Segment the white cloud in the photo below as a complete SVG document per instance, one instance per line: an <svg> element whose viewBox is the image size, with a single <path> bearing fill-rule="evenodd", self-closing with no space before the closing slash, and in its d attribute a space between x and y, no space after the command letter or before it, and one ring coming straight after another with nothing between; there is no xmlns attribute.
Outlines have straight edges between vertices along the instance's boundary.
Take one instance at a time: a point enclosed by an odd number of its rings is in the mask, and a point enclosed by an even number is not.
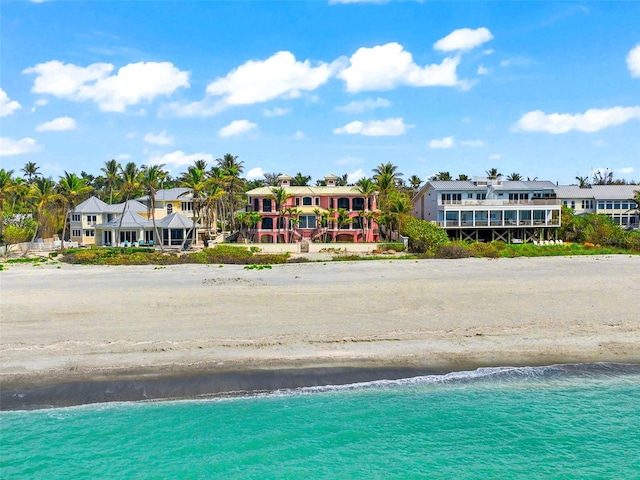
<svg viewBox="0 0 640 480"><path fill-rule="evenodd" d="M398 43L389 43L385 45L369 48L363 47L358 49L349 59L350 65L338 73L337 77L345 81L347 90L352 93L375 90L389 90L401 85L407 85L416 87L435 86L460 86L464 88L468 85L457 78L456 70L460 60L459 57L447 57L439 64L427 65L422 67L414 63L412 54L408 52Z"/></svg>
<svg viewBox="0 0 640 480"><path fill-rule="evenodd" d="M306 138L306 137L305 133L301 131L297 131L294 135L294 139L298 140L302 140L302 139Z"/></svg>
<svg viewBox="0 0 640 480"><path fill-rule="evenodd" d="M635 77L640 77L640 44L638 44L630 51L626 59L627 64L632 77L637 78Z"/></svg>
<svg viewBox="0 0 640 480"><path fill-rule="evenodd" d="M130 154L122 153L124 154L120 154L116 155L115 159L118 160L128 160L132 157L131 156Z"/></svg>
<svg viewBox="0 0 640 480"><path fill-rule="evenodd" d="M484 141L480 140L463 140L459 143L463 146L470 147L483 147L486 145Z"/></svg>
<svg viewBox="0 0 640 480"><path fill-rule="evenodd" d="M491 160L499 160L503 158L503 155L499 154L492 154L487 157Z"/></svg>
<svg viewBox="0 0 640 480"><path fill-rule="evenodd" d="M233 70L224 77L217 79L208 85L206 91L208 95L222 97L222 105L245 105L268 101L277 98L294 98L299 97L301 91L311 91L326 83L333 73L336 66L321 62L315 68L308 59L303 62L297 61L294 55L287 51L280 51L263 61L257 60L251 60Z"/></svg>
<svg viewBox="0 0 640 480"><path fill-rule="evenodd" d="M7 94L4 90L0 88L0 117L4 117L13 114L17 110L22 108L18 101L10 100Z"/></svg>
<svg viewBox="0 0 640 480"><path fill-rule="evenodd" d="M264 177L265 171L260 167L256 167L247 171L246 176L246 180L251 180L260 179Z"/></svg>
<svg viewBox="0 0 640 480"><path fill-rule="evenodd" d="M158 134L148 133L142 139L147 143L158 145L172 145L174 142L174 137L169 135L168 136L166 131L162 131L162 132Z"/></svg>
<svg viewBox="0 0 640 480"><path fill-rule="evenodd" d="M34 104L37 106L45 106L49 104L49 100L45 99L39 99L34 102Z"/></svg>
<svg viewBox="0 0 640 480"><path fill-rule="evenodd" d="M365 177L366 175L363 169L358 169L355 171L347 174L347 182L350 183L354 183L361 179Z"/></svg>
<svg viewBox="0 0 640 480"><path fill-rule="evenodd" d="M618 171L621 174L630 174L634 172L634 167L625 167L618 169Z"/></svg>
<svg viewBox="0 0 640 480"><path fill-rule="evenodd" d="M66 117L60 117L48 122L43 123L37 126L35 130L39 132L52 131L58 131L75 130L77 126L76 121L72 118L64 116Z"/></svg>
<svg viewBox="0 0 640 480"><path fill-rule="evenodd" d="M371 121L367 123L356 121L350 123L342 127L334 129L332 133L339 134L359 134L367 136L397 136L406 133L407 129L414 127L403 123L403 118L391 118L383 121Z"/></svg>
<svg viewBox="0 0 640 480"><path fill-rule="evenodd" d="M494 50L492 49L487 49L483 51L483 54L488 55L490 55L494 53Z"/></svg>
<svg viewBox="0 0 640 480"><path fill-rule="evenodd" d="M0 137L0 156L10 156L34 152L38 151L40 149L35 139L27 137L20 140L15 140L9 137Z"/></svg>
<svg viewBox="0 0 640 480"><path fill-rule="evenodd" d="M336 107L336 110L346 113L362 113L366 111L370 111L379 108L386 108L391 106L391 101L379 97L375 99L369 98L359 101L353 101L346 105L342 106Z"/></svg>
<svg viewBox="0 0 640 480"><path fill-rule="evenodd" d="M114 65L107 63L97 63L84 67L53 60L25 69L23 73L36 75L32 89L33 93L47 94L73 101L94 101L102 111L124 112L127 106L139 104L143 101L151 101L160 95L170 95L180 87L189 87L189 72L181 71L168 62L141 62L129 64L122 67L113 76Z"/></svg>
<svg viewBox="0 0 640 480"><path fill-rule="evenodd" d="M477 70L477 74L480 75L489 75L491 72L491 70L480 65Z"/></svg>
<svg viewBox="0 0 640 480"><path fill-rule="evenodd" d="M473 49L485 43L493 38L493 36L487 28L482 27L474 30L466 28L455 30L445 37L437 41L434 45L435 50L448 52L453 51L464 51Z"/></svg>
<svg viewBox="0 0 640 480"><path fill-rule="evenodd" d="M447 149L453 147L454 143L454 137L450 136L449 137L445 137L441 139L434 139L429 142L428 146L431 148L443 149Z"/></svg>
<svg viewBox="0 0 640 480"><path fill-rule="evenodd" d="M147 163L150 165L164 165L171 170L180 168L194 164L195 160L202 159L209 163L214 161L213 155L206 153L185 154L183 151L179 150L162 155L157 155L149 158Z"/></svg>
<svg viewBox="0 0 640 480"><path fill-rule="evenodd" d="M594 146L599 147L607 147L608 145L609 144L605 141L601 139L599 139L593 142L593 144Z"/></svg>
<svg viewBox="0 0 640 480"><path fill-rule="evenodd" d="M270 109L266 109L263 111L263 115L267 117L273 117L282 116L287 114L291 112L291 109L275 107L276 108Z"/></svg>
<svg viewBox="0 0 640 480"><path fill-rule="evenodd" d="M234 120L228 125L222 128L218 132L219 136L225 138L223 137L237 136L248 132L256 128L257 124L250 122L247 120Z"/></svg>
<svg viewBox="0 0 640 480"><path fill-rule="evenodd" d="M595 132L610 127L619 125L633 119L640 119L640 106L632 107L615 107L607 109L589 109L583 114L562 114L558 113L546 114L539 110L530 112L522 116L514 126L513 130L520 130L536 132L545 132L555 134L566 133L573 130L585 132Z"/></svg>
<svg viewBox="0 0 640 480"><path fill-rule="evenodd" d="M357 157L345 157L335 161L334 164L339 166L354 165L361 164L364 160L364 159Z"/></svg>
<svg viewBox="0 0 640 480"><path fill-rule="evenodd" d="M135 132L128 132L125 136L125 138L130 139L132 139L137 138L138 134Z"/></svg>

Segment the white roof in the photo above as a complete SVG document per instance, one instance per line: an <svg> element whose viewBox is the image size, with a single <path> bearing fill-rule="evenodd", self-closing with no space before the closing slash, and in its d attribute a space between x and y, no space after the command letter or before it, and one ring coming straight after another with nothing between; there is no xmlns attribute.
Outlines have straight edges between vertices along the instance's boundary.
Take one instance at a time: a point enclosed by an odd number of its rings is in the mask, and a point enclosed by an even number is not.
<svg viewBox="0 0 640 480"><path fill-rule="evenodd" d="M640 185L593 185L587 188L581 188L577 185L560 185L555 188L557 197L561 199L583 199L606 200L628 200L633 199L635 191L640 190Z"/></svg>
<svg viewBox="0 0 640 480"><path fill-rule="evenodd" d="M77 205L74 210L74 213L100 213L104 211L105 207L108 207L108 205L97 197L93 196Z"/></svg>

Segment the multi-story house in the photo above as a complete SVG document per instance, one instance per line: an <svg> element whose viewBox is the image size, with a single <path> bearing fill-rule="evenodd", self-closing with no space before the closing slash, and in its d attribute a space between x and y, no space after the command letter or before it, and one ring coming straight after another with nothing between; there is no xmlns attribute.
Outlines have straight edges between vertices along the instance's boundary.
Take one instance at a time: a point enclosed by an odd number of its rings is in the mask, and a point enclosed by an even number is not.
<svg viewBox="0 0 640 480"><path fill-rule="evenodd" d="M445 229L451 238L481 241L501 240L507 242L525 242L555 238L561 221L561 202L556 198L555 185L548 181L505 181L501 179L475 178L471 181L428 181L413 199L414 215L419 218L433 222Z"/></svg>
<svg viewBox="0 0 640 480"><path fill-rule="evenodd" d="M602 214L609 216L614 222L624 228L637 229L640 224L638 204L633 200L635 191L640 190L640 185L594 185L584 188L574 185L562 185L555 188L556 194L564 206L572 209L576 215L580 215L589 213Z"/></svg>
<svg viewBox="0 0 640 480"><path fill-rule="evenodd" d="M379 237L378 225L373 213L376 209L376 195L362 195L355 186L336 186L338 176L328 175L324 178L325 186L291 186L291 177L287 175L278 176L279 186L285 189L287 198L281 204L277 203L274 194L275 187L260 187L247 192L248 199L247 212L259 212L260 220L251 239L262 243L339 241L337 242L377 242Z"/></svg>

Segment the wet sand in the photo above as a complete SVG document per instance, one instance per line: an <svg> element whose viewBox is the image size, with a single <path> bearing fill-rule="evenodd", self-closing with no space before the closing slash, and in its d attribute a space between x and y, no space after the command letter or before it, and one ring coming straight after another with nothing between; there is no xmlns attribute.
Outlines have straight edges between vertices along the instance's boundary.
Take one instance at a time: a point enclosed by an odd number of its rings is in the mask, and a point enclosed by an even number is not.
<svg viewBox="0 0 640 480"><path fill-rule="evenodd" d="M266 270L248 270L236 265L205 265L105 267L63 265L12 265L0 273L0 409L57 406L98 401L183 397L377 379L472 369L484 366L511 366L593 362L640 363L640 305L636 289L640 282L640 256L615 256L440 260L395 260L278 265Z"/></svg>

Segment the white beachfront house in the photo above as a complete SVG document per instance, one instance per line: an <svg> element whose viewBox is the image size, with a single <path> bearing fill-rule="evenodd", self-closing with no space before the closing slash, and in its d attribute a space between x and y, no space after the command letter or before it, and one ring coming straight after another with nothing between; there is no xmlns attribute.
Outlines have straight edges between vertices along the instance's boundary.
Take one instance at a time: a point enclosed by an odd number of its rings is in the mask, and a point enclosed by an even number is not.
<svg viewBox="0 0 640 480"><path fill-rule="evenodd" d="M561 219L561 204L556 195L555 186L551 181L504 181L500 178L476 178L468 181L428 181L413 199L414 215L418 218L433 222L445 229L451 238L484 241L501 240L507 242L524 242L556 238Z"/></svg>
<svg viewBox="0 0 640 480"><path fill-rule="evenodd" d="M79 204L70 214L70 239L82 246L149 245L159 245L160 240L166 246L178 246L190 242L195 238L198 225L190 218L186 217L183 213L193 213L188 209L190 197L184 200L178 195L184 194L186 189L159 190L161 201L156 203L155 215L156 225L155 230L149 209L143 202L148 202L148 198L144 197L124 203L109 205L94 196Z"/></svg>
<svg viewBox="0 0 640 480"><path fill-rule="evenodd" d="M637 229L640 224L639 205L633 200L635 191L640 190L640 185L594 185L584 188L574 185L560 185L555 188L556 194L563 205L573 210L575 214L579 215L591 213L607 215L617 224L624 228L631 229Z"/></svg>

